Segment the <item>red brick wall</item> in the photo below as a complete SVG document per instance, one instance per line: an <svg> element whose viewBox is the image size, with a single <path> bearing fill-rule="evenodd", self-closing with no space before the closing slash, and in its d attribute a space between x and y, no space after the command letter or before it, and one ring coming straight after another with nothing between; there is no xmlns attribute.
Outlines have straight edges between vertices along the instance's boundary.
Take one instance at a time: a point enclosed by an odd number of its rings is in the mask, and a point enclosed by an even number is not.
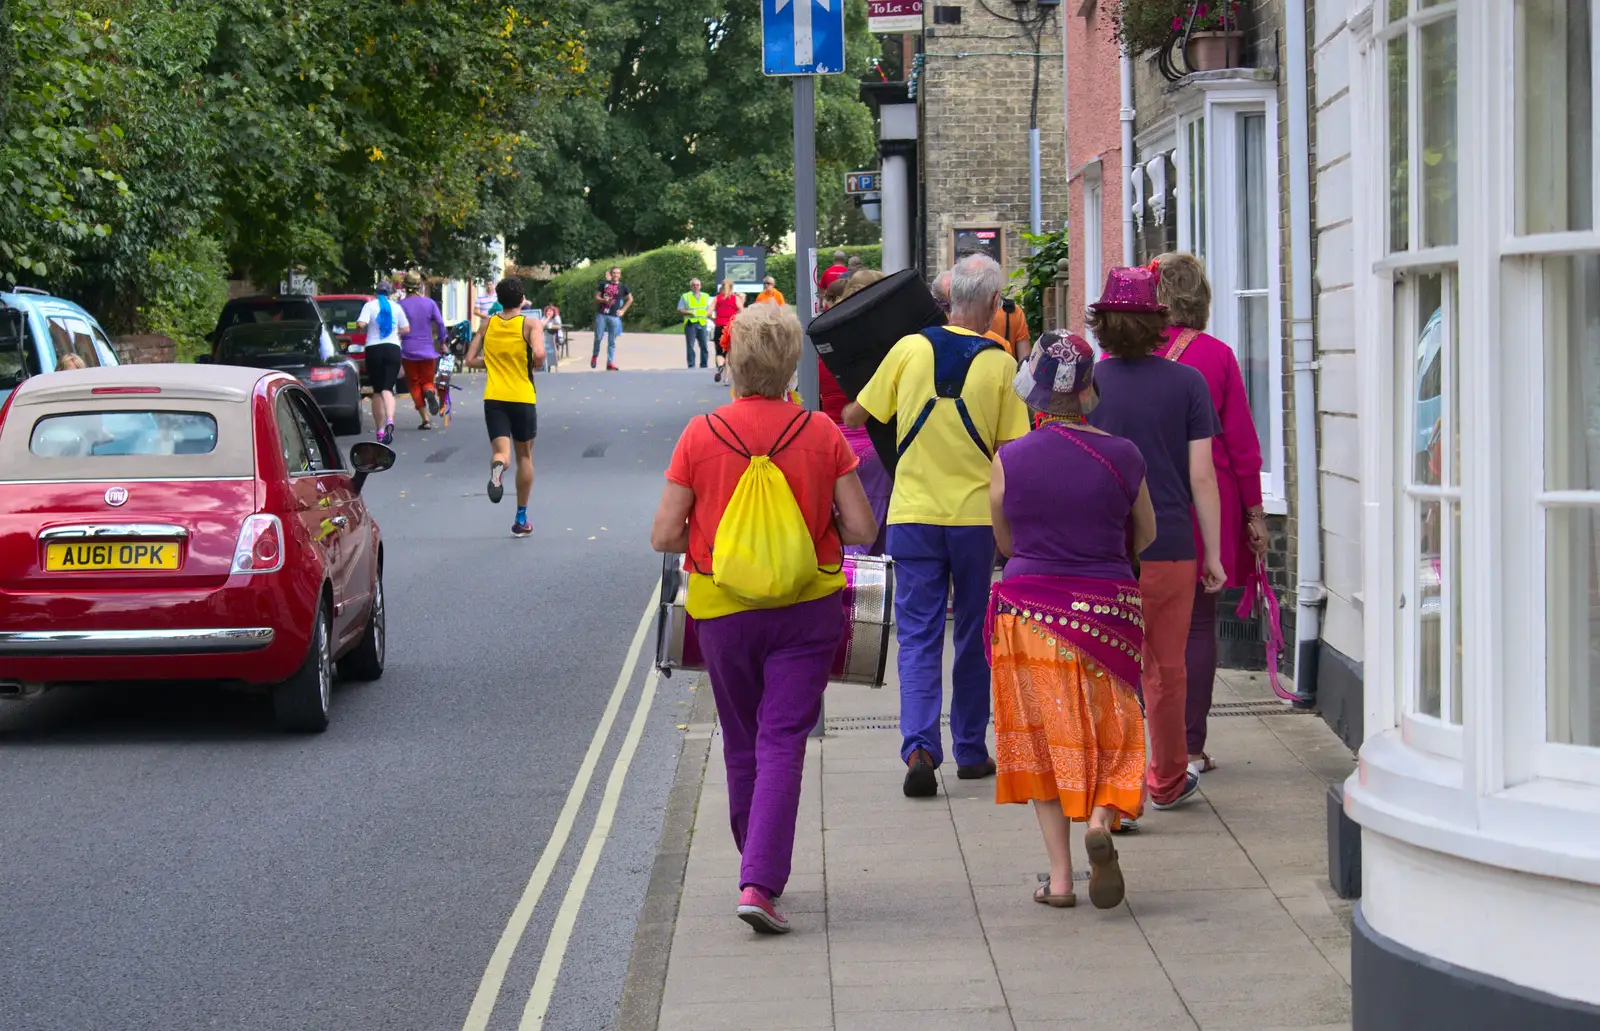
<svg viewBox="0 0 1600 1031"><path fill-rule="evenodd" d="M1084 180L1082 169L1097 158L1101 163L1101 269L1121 265L1123 228L1121 210L1122 159L1120 115L1120 51L1112 37L1108 14L1092 6L1087 16L1077 16L1075 4L1063 9L1070 12L1065 29L1068 60L1069 174L1069 216L1074 230L1070 255L1071 269L1067 309L1070 326L1082 332L1088 290L1097 296L1101 283L1085 284L1086 250L1080 243L1084 217Z"/></svg>
<svg viewBox="0 0 1600 1031"><path fill-rule="evenodd" d="M127 335L115 338L113 345L121 364L139 364L170 363L176 361L176 343L169 338L157 335Z"/></svg>

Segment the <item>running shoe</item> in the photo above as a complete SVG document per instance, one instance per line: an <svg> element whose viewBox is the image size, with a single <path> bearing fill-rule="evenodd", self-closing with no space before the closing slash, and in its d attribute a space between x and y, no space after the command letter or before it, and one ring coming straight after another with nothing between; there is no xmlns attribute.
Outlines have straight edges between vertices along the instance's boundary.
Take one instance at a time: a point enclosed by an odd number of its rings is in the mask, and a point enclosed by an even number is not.
<svg viewBox="0 0 1600 1031"><path fill-rule="evenodd" d="M491 471L487 491L490 502L498 504L502 500L504 493L503 478L506 468L506 463L496 460L491 463Z"/></svg>
<svg viewBox="0 0 1600 1031"><path fill-rule="evenodd" d="M591 369L597 368L598 363L598 355L591 357Z"/></svg>
<svg viewBox="0 0 1600 1031"><path fill-rule="evenodd" d="M511 528L511 532L514 537L528 537L533 531L531 525L526 522L514 522Z"/></svg>
<svg viewBox="0 0 1600 1031"><path fill-rule="evenodd" d="M1189 801L1197 794L1199 787L1199 776L1193 772L1186 770L1184 786L1178 795L1171 799L1163 802L1152 799L1150 803L1156 810L1168 810L1179 806Z"/></svg>
<svg viewBox="0 0 1600 1031"><path fill-rule="evenodd" d="M620 371L620 368L615 363L608 362L606 367L607 371Z"/></svg>
<svg viewBox="0 0 1600 1031"><path fill-rule="evenodd" d="M721 383L723 378L723 368L719 366L714 375L714 383Z"/></svg>
<svg viewBox="0 0 1600 1031"><path fill-rule="evenodd" d="M763 891L754 887L747 887L742 891L737 911L739 918L759 933L768 934L784 934L790 932L791 926L787 918L777 907L775 902Z"/></svg>
<svg viewBox="0 0 1600 1031"><path fill-rule="evenodd" d="M440 410L437 394L432 390L426 390L424 393L424 399L430 414L438 415Z"/></svg>
<svg viewBox="0 0 1600 1031"><path fill-rule="evenodd" d="M393 438L393 423L389 421L378 435L378 442L387 445L392 444Z"/></svg>

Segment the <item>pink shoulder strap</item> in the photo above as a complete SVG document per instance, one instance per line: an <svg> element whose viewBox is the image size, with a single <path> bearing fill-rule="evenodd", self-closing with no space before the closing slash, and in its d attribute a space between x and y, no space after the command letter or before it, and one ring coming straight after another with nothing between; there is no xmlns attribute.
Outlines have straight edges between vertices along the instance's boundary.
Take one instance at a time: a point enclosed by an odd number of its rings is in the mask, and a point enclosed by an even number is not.
<svg viewBox="0 0 1600 1031"><path fill-rule="evenodd" d="M1174 362L1179 361L1187 348L1199 334L1200 330L1185 328L1180 333L1169 349L1165 357Z"/></svg>

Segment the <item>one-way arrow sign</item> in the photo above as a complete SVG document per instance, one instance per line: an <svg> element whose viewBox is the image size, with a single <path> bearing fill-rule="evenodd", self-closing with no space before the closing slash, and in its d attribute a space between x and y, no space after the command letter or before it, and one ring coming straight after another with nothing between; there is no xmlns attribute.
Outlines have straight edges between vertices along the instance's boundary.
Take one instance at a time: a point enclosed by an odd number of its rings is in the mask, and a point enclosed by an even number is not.
<svg viewBox="0 0 1600 1031"><path fill-rule="evenodd" d="M843 73L845 60L844 33L844 0L762 0L764 73L770 76L787 76Z"/></svg>

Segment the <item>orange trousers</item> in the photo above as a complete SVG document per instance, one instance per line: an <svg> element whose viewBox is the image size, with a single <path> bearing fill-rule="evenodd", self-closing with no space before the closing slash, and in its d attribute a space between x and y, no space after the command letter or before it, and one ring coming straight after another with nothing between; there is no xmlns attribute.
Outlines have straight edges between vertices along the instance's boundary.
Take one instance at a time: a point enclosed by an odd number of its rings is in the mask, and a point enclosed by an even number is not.
<svg viewBox="0 0 1600 1031"><path fill-rule="evenodd" d="M1143 650L1142 694L1150 743L1147 782L1150 798L1163 803L1174 799L1184 788L1187 770L1186 707L1187 692L1186 651L1195 593L1196 560L1141 562L1139 580L1145 623Z"/></svg>
<svg viewBox="0 0 1600 1031"><path fill-rule="evenodd" d="M437 359L411 359L407 358L402 361L412 399L418 412L425 412L425 393L435 391L435 376L437 368Z"/></svg>

